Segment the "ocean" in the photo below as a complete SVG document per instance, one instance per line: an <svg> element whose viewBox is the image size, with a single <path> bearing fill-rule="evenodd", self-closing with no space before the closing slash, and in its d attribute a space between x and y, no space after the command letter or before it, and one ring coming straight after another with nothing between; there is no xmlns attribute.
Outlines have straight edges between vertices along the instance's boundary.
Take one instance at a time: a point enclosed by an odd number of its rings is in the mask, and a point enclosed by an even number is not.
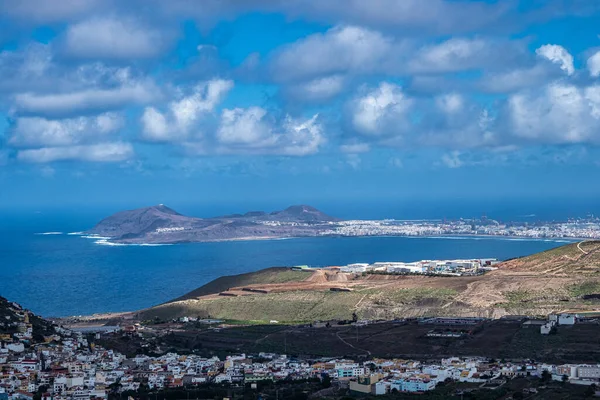
<svg viewBox="0 0 600 400"><path fill-rule="evenodd" d="M33 235L0 245L0 295L20 303L35 312L45 316L83 315L100 312L136 310L164 302L184 294L220 276L249 272L272 266L287 266L305 264L316 266L337 265L359 262L488 257L503 259L525 255L555 247L563 243L552 241L520 240L508 240L489 238L414 238L392 237L344 238L302 238L296 239L184 244L168 246L105 246L96 244L94 240L64 235Z"/></svg>
<svg viewBox="0 0 600 400"><path fill-rule="evenodd" d="M413 261L423 259L470 258L487 257L504 259L531 254L561 245L565 241L553 241L489 238L413 238L391 237L335 238L301 238L295 239L183 244L166 246L109 246L97 244L94 240L66 234L87 229L100 219L101 213L70 210L69 212L12 214L0 218L0 295L17 302L43 316L64 316L135 310L162 303L182 295L220 276L254 271L268 267L306 264L314 266L341 265L356 262L399 261Z"/></svg>

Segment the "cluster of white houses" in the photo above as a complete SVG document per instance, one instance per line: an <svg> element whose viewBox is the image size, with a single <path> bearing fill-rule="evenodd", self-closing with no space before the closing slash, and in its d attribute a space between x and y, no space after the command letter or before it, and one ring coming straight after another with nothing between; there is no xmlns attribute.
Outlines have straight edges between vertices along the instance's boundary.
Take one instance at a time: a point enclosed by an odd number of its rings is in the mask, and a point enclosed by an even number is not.
<svg viewBox="0 0 600 400"><path fill-rule="evenodd" d="M595 312L588 312L566 311L564 312L556 313L552 313L548 315L548 319L544 323L540 325L540 333L544 335L548 335L555 331L557 326L566 326L573 325L579 322L584 322L590 319L597 319L599 313Z"/></svg>
<svg viewBox="0 0 600 400"><path fill-rule="evenodd" d="M600 383L600 365L574 364L557 365L528 362L519 363L499 362L482 358L448 358L435 363L398 359L373 359L361 362L345 359L295 359L282 354L260 353L256 357L243 354L229 355L223 361L217 357L207 358L195 355L182 355L170 353L155 357L140 355L129 358L115 351L106 349L88 342L84 334L59 327L41 343L34 343L27 314L23 313L17 329L13 334L3 334L0 338L0 400L33 400L33 394L38 392L43 400L88 400L109 398L109 393L139 390L142 384L151 390L178 387L188 387L207 383L216 384L234 383L249 384L259 381L271 381L329 377L341 386L357 393L383 395L394 391L409 392L423 392L435 389L439 383L449 380L483 384L525 375L540 377L545 370L556 380L588 385ZM563 325L575 324L579 316L575 314L562 313L549 315L549 321ZM457 318L444 321L466 324L477 323L479 319ZM422 323L436 322L436 318L424 319ZM139 335L125 328L124 334Z"/></svg>
<svg viewBox="0 0 600 400"><path fill-rule="evenodd" d="M261 352L255 357L244 354L231 355L222 360L217 357L205 358L199 356L168 353L158 357L139 355L131 358L89 343L81 334L61 330L59 335L54 335L48 343L35 344L24 350L14 351L3 345L0 354L0 400L33 400L33 393L39 392L43 400L79 400L106 399L111 391L122 392L139 389L143 383L150 389L185 387L209 383L217 384L232 383L250 384L259 381L271 381L329 377L356 394L384 395L393 391L408 392L423 392L435 389L438 384L448 380L483 384L523 376L541 376L545 370L556 380L589 385L600 382L600 365L573 364L559 365L527 362L521 363L499 362L482 358L447 358L435 363L401 359L373 359L361 362L345 359L306 360L290 358L285 355Z"/></svg>
<svg viewBox="0 0 600 400"><path fill-rule="evenodd" d="M118 352L100 347L91 342L81 333L55 326L52 334L44 337L44 341L35 343L28 311L16 309L16 318L1 322L3 329L10 329L11 333L0 334L0 400L32 400L35 392L44 400L80 400L107 399L110 393L139 390L142 384L152 391L166 388L189 387L209 383L216 385L230 383L251 384L258 381L272 381L330 377L342 387L356 393L382 395L395 391L420 393L435 389L438 384L447 380L486 384L521 376L542 376L545 370L555 380L587 385L600 384L600 365L576 364L557 365L531 362L499 362L482 358L460 358L454 357L426 363L414 360L392 359L373 359L361 362L345 359L296 359L281 354L259 353L256 357L244 354L229 355L225 359L168 353L155 357L140 355L129 358ZM547 324L568 325L594 317L590 315L564 312L550 315ZM477 324L482 319L472 318L442 318L445 324ZM140 335L136 330L126 327L123 331L125 335ZM441 318L422 319L421 323L439 323Z"/></svg>
<svg viewBox="0 0 600 400"><path fill-rule="evenodd" d="M476 274L488 270L494 269L494 265L499 262L497 259L489 258L483 259L470 259L466 260L462 259L450 260L424 260L412 262L391 262L357 263L349 264L340 268L341 272L352 273L374 272L396 274L436 274L455 275Z"/></svg>

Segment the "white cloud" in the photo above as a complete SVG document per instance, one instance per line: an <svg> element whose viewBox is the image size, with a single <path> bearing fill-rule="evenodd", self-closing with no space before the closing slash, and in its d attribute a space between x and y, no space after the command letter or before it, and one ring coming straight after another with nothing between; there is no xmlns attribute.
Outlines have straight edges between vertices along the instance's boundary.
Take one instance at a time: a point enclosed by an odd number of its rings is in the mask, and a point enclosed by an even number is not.
<svg viewBox="0 0 600 400"><path fill-rule="evenodd" d="M96 117L95 123L98 127L98 130L103 133L116 131L122 128L124 124L124 120L120 115L113 113L105 113Z"/></svg>
<svg viewBox="0 0 600 400"><path fill-rule="evenodd" d="M213 80L197 85L192 96L185 97L178 101L171 103L170 108L176 123L181 130L187 130L192 123L197 119L199 114L213 111L217 104L221 102L226 94L233 88L233 82L229 80Z"/></svg>
<svg viewBox="0 0 600 400"><path fill-rule="evenodd" d="M511 2L501 2L489 4L484 2L457 2L441 0L368 0L338 0L316 1L288 0L281 3L280 7L292 15L308 16L314 19L337 23L341 21L348 23L397 30L406 30L429 31L451 33L462 32L489 26L508 16L515 3Z"/></svg>
<svg viewBox="0 0 600 400"><path fill-rule="evenodd" d="M406 96L400 87L384 81L376 88L358 96L349 103L348 111L345 115L347 126L351 128L346 132L345 143L353 144L353 132L362 138L359 142L388 147L439 147L458 150L475 148L502 149L533 145L574 144L600 144L600 85L582 86L560 79L536 89L514 93L505 100L497 100L492 104L484 105L463 94L452 92L434 97L419 98ZM461 159L450 154L445 162L459 167ZM339 149L345 151L353 148L343 144Z"/></svg>
<svg viewBox="0 0 600 400"><path fill-rule="evenodd" d="M287 94L295 99L306 101L323 101L331 99L340 93L344 87L344 77L339 75L326 76L328 77L318 78L307 82L294 85L286 89Z"/></svg>
<svg viewBox="0 0 600 400"><path fill-rule="evenodd" d="M535 93L521 93L511 96L508 101L508 108L511 130L516 137L524 140L545 143L573 143L600 142L600 89L598 85L582 88L573 85L557 82L546 86L542 91Z"/></svg>
<svg viewBox="0 0 600 400"><path fill-rule="evenodd" d="M143 76L140 72L129 67L125 68L110 67L98 62L78 65L74 64L66 64L55 61L50 45L33 44L14 51L0 51L0 74L3 78L0 82L0 101L15 114L37 115L58 118L117 109L132 104L143 104L156 99L162 94L151 78Z"/></svg>
<svg viewBox="0 0 600 400"><path fill-rule="evenodd" d="M355 143L349 143L343 144L340 146L340 150L344 153L364 153L369 151L371 146L367 143L353 142Z"/></svg>
<svg viewBox="0 0 600 400"><path fill-rule="evenodd" d="M240 108L223 110L219 127L216 133L217 146L214 150L218 153L245 154L273 154L295 156L302 156L316 153L325 142L321 126L317 121L318 114L307 120L301 120L287 116L279 123L271 118L265 109L258 107L252 107L244 109Z"/></svg>
<svg viewBox="0 0 600 400"><path fill-rule="evenodd" d="M500 145L501 138L496 128L496 116L490 113L488 109L457 92L451 92L433 97L419 98L407 96L400 86L387 82L383 82L376 88L361 94L350 101L345 117L347 126L351 128L346 134L358 133L362 139L346 139L346 143L353 144L353 140L387 147L441 147L453 149L485 147L494 147Z"/></svg>
<svg viewBox="0 0 600 400"><path fill-rule="evenodd" d="M587 66L590 76L595 78L600 77L600 51L598 51L587 59Z"/></svg>
<svg viewBox="0 0 600 400"><path fill-rule="evenodd" d="M84 143L97 140L117 131L123 126L124 122L122 116L112 113L106 113L95 117L82 117L59 120L51 120L39 117L25 117L17 118L11 128L11 136L9 139L9 144L17 147L32 147L65 146Z"/></svg>
<svg viewBox="0 0 600 400"><path fill-rule="evenodd" d="M401 159L397 157L393 157L388 160L388 164L393 167L398 168L403 168L404 165Z"/></svg>
<svg viewBox="0 0 600 400"><path fill-rule="evenodd" d="M216 135L219 142L228 145L256 146L257 147L272 146L276 138L271 135L271 127L263 120L267 113L265 109L258 107L251 107L247 109L240 108L223 110L221 118L221 123Z"/></svg>
<svg viewBox="0 0 600 400"><path fill-rule="evenodd" d="M199 121L208 113L212 112L225 96L233 87L233 81L216 79L209 81L200 83L194 87L192 93L177 100L171 102L168 107L168 111L163 113L153 107L147 107L145 110L141 120L143 129L142 134L143 138L150 141L174 141L186 138Z"/></svg>
<svg viewBox="0 0 600 400"><path fill-rule="evenodd" d="M451 93L436 97L435 101L440 110L447 114L453 114L462 111L464 106L464 99L460 94L456 93Z"/></svg>
<svg viewBox="0 0 600 400"><path fill-rule="evenodd" d="M226 94L233 86L233 81L213 80L196 85L192 93L169 103L167 111L162 112L152 106L146 108L141 119L143 128L142 137L148 141L163 142L181 142L188 152L194 154L270 154L298 156L316 153L325 142L321 124L317 122L317 116L305 120L293 118L289 115L280 120L276 119L262 107L223 109L218 118L214 115L208 118Z"/></svg>
<svg viewBox="0 0 600 400"><path fill-rule="evenodd" d="M442 163L449 168L459 168L464 165L464 162L460 159L461 153L458 151L454 151L448 154L444 154L441 159Z"/></svg>
<svg viewBox="0 0 600 400"><path fill-rule="evenodd" d="M109 1L103 0L63 0L55 2L49 2L45 0L28 0L10 1L0 1L0 12L6 13L12 16L25 19L28 21L32 20L42 22L61 22L76 18L99 9L101 5L109 3Z"/></svg>
<svg viewBox="0 0 600 400"><path fill-rule="evenodd" d="M172 139L169 130L169 126L165 117L165 116L153 107L146 107L142 116L141 121L143 128L143 137L149 140L156 141L168 141Z"/></svg>
<svg viewBox="0 0 600 400"><path fill-rule="evenodd" d="M79 19L91 15L135 13L135 15L149 16L154 19L167 20L186 18L198 20L201 26L210 26L217 21L230 19L244 12L270 12L282 13L293 18L301 18L330 24L342 21L351 24L364 25L401 31L422 31L438 33L452 33L470 31L485 27L505 25L509 17L512 24L527 13L515 13L518 3L511 1L494 3L480 2L459 2L444 0L371 0L367 2L360 0L336 0L318 1L296 0L252 0L234 1L208 0L202 1L202 7L198 7L197 2L186 0L130 0L126 1L112 0L64 0L53 2L41 0L24 0L14 1L6 0L0 2L0 11L12 16L28 21L32 19L44 22L61 22Z"/></svg>
<svg viewBox="0 0 600 400"><path fill-rule="evenodd" d="M548 44L542 46L536 50L536 54L541 57L545 58L555 64L558 64L563 71L565 71L568 75L572 75L575 71L574 66L573 57L563 46L557 45Z"/></svg>
<svg viewBox="0 0 600 400"><path fill-rule="evenodd" d="M487 109L456 92L435 97L433 107L426 103L420 104L420 111L422 115L421 122L415 130L414 142L421 146L441 146L447 148L460 148L493 147L498 145L498 134L494 132L495 118L491 116Z"/></svg>
<svg viewBox="0 0 600 400"><path fill-rule="evenodd" d="M538 87L542 86L561 74L556 68L550 67L545 63L536 63L534 66L511 69L504 71L485 74L477 85L479 89L482 89L487 92L500 93L509 93L529 88Z"/></svg>
<svg viewBox="0 0 600 400"><path fill-rule="evenodd" d="M471 39L454 38L438 44L427 46L421 49L410 63L411 70L422 72L435 72L460 70L466 67L474 66L481 61L481 56L485 53L488 45L484 40L479 39L469 40Z"/></svg>
<svg viewBox="0 0 600 400"><path fill-rule="evenodd" d="M47 80L56 73L52 63L52 54L49 45L36 43L28 45L22 49L14 50L6 50L0 51L0 74L3 78L0 82L0 91L10 91L33 87L38 88L45 87L45 80Z"/></svg>
<svg viewBox="0 0 600 400"><path fill-rule="evenodd" d="M158 90L151 82L145 83L136 83L111 89L89 89L67 93L42 94L28 93L19 94L15 96L14 111L26 114L34 114L55 117L70 115L92 110L97 111L116 109L127 105L147 103L157 98Z"/></svg>
<svg viewBox="0 0 600 400"><path fill-rule="evenodd" d="M364 95L353 100L351 105L352 121L353 128L359 133L370 136L383 136L389 134L391 130L400 133L406 130L410 124L407 118L408 112L413 104L413 100L406 96L403 92L401 87L387 82L382 82L377 88L368 92Z"/></svg>
<svg viewBox="0 0 600 400"><path fill-rule="evenodd" d="M91 145L84 145L60 147L51 147L36 149L21 150L17 154L17 159L21 161L33 163L46 163L58 161L69 161L110 162L117 162L126 160L132 157L134 153L133 148L130 143L116 142L111 143L103 143Z"/></svg>
<svg viewBox="0 0 600 400"><path fill-rule="evenodd" d="M68 27L65 38L65 46L68 53L78 57L94 59L100 58L119 59L129 60L139 58L149 58L159 55L164 48L163 34L148 27L143 26L134 20L122 20L111 18L94 18L74 24Z"/></svg>
<svg viewBox="0 0 600 400"><path fill-rule="evenodd" d="M349 71L358 72L370 72L378 65L385 61L390 55L397 51L392 49L396 45L392 39L384 36L379 32L355 26L337 26L322 34L313 34L294 43L283 47L275 57L271 66L276 80L286 80L303 79L325 75L331 75Z"/></svg>
<svg viewBox="0 0 600 400"><path fill-rule="evenodd" d="M526 49L523 42L519 41L495 40L480 38L471 39L467 38L452 38L440 43L423 46L407 58L404 62L407 66L403 67L410 73L443 73L463 71L477 69L485 69L492 70L507 66L518 64L527 58ZM402 68L402 64L395 67Z"/></svg>
<svg viewBox="0 0 600 400"><path fill-rule="evenodd" d="M359 155L354 153L351 153L346 155L345 160L346 164L350 166L353 170L359 170L361 166L362 162L362 160Z"/></svg>
<svg viewBox="0 0 600 400"><path fill-rule="evenodd" d="M402 76L414 74L446 73L485 68L494 70L506 66L517 65L530 57L527 51L524 41L516 40L512 41L486 38L451 38L440 43L426 44L417 39L401 39L386 35L374 30L356 26L339 25L332 28L324 33L310 35L291 44L283 46L274 56L270 64L272 78L278 82L299 81L310 81L317 82L324 77L352 75L385 74L392 76Z"/></svg>

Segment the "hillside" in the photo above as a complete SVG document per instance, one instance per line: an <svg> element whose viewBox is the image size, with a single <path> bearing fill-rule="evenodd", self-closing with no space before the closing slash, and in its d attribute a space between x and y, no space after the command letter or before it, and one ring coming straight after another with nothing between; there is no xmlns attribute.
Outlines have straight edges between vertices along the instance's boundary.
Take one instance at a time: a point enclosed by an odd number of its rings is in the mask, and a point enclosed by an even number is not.
<svg viewBox="0 0 600 400"><path fill-rule="evenodd" d="M238 214L208 218L200 218L185 216L162 204L154 206L118 212L102 220L86 233L94 235L109 237L111 241L119 243L172 243L281 238L294 237L315 236L321 231L329 227L330 223L338 220L327 215L313 207L305 205L292 206L280 211L268 213L261 211L254 211L243 214Z"/></svg>
<svg viewBox="0 0 600 400"><path fill-rule="evenodd" d="M548 275L562 275L566 276L600 274L600 241L585 241L563 246L540 253L506 262L502 264L502 269L506 271L529 273L533 272Z"/></svg>
<svg viewBox="0 0 600 400"><path fill-rule="evenodd" d="M236 320L302 322L333 319L350 319L355 312L360 319L389 319L422 316L476 316L496 318L506 315L545 315L554 311L570 309L585 311L600 310L600 274L596 263L600 260L600 242L584 242L569 245L527 257L508 261L499 265L499 269L482 276L446 277L371 275L365 276L341 273L334 269L317 270L312 272L288 271L296 273L289 280L276 278L283 272L269 269L249 274L220 278L174 301L140 312L143 318L159 317L168 318L190 315L197 315Z"/></svg>
<svg viewBox="0 0 600 400"><path fill-rule="evenodd" d="M25 309L17 303L11 302L0 296L0 334L7 334L11 335L20 332L30 326L34 335L32 335L34 341L39 342L43 341L44 337L54 333L54 328L52 323L36 315Z"/></svg>
<svg viewBox="0 0 600 400"><path fill-rule="evenodd" d="M186 225L194 222L192 218L184 216L169 208L161 204L156 206L147 207L139 209L123 211L119 212L100 221L95 227L87 232L104 236L123 238L129 236L141 235L172 224L182 224Z"/></svg>
<svg viewBox="0 0 600 400"><path fill-rule="evenodd" d="M220 277L199 288L194 290L179 298L172 301L185 300L222 292L232 288L255 284L261 284L282 283L302 281L308 277L307 273L302 271L295 271L289 268L283 267L273 267L254 272L229 276Z"/></svg>

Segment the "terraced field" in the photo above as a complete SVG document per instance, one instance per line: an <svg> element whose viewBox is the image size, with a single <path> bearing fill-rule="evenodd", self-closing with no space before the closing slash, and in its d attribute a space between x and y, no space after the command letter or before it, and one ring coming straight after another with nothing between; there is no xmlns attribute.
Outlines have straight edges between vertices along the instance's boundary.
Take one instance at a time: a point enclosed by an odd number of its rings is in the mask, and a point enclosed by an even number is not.
<svg viewBox="0 0 600 400"><path fill-rule="evenodd" d="M482 276L458 277L370 275L365 276L343 273L334 268L306 272L283 268L271 268L253 273L220 278L172 302L141 311L138 317L145 319L157 317L168 318L183 316L197 316L257 322L268 322L272 320L289 323L352 318L354 313L361 319L389 319L420 316L477 316L495 318L510 314L531 315L545 315L553 311L571 309L592 311L600 309L600 242L580 242L500 264L499 269Z"/></svg>

